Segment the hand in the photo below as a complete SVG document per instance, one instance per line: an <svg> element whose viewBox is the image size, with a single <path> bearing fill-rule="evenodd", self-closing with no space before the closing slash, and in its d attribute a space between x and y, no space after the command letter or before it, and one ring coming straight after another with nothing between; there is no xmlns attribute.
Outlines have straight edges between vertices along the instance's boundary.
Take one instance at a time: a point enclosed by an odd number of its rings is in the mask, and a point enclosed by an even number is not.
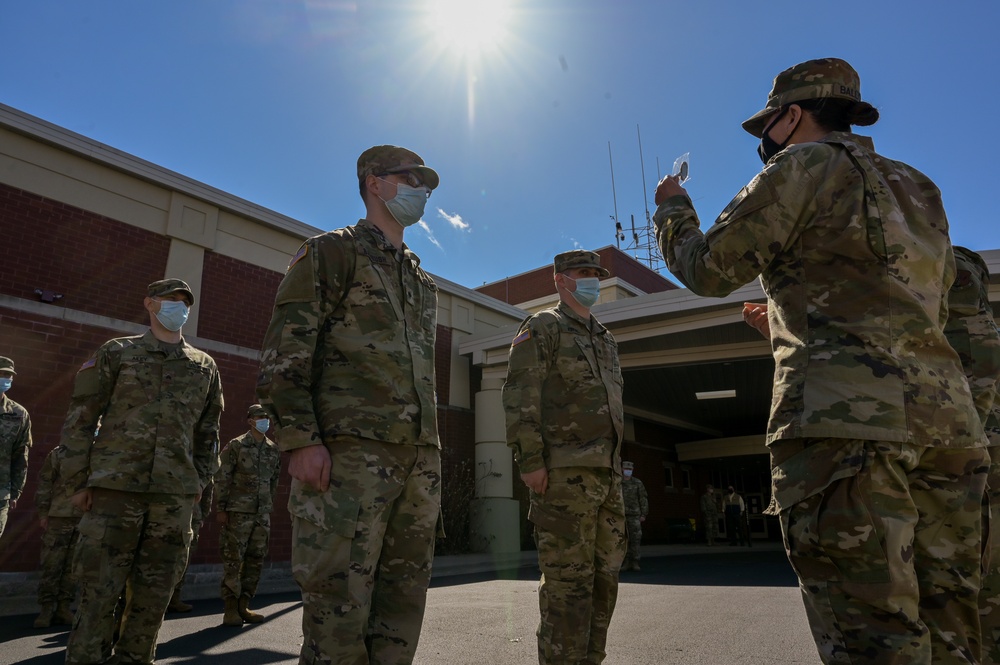
<svg viewBox="0 0 1000 665"><path fill-rule="evenodd" d="M47 516L41 516L39 519L39 523L42 529L43 530L47 530L48 524L48 520Z"/></svg>
<svg viewBox="0 0 1000 665"><path fill-rule="evenodd" d="M90 512L92 505L92 491L89 487L80 491L71 496L70 501L75 507L84 512Z"/></svg>
<svg viewBox="0 0 1000 665"><path fill-rule="evenodd" d="M331 460L329 452L324 445L314 445L296 449L291 452L289 464L289 472L292 477L308 485L321 492L327 491L330 482Z"/></svg>
<svg viewBox="0 0 1000 665"><path fill-rule="evenodd" d="M645 516L640 516L640 523L641 523L645 522L646 518Z"/></svg>
<svg viewBox="0 0 1000 665"><path fill-rule="evenodd" d="M654 201L657 206L661 205L665 201L672 196L681 195L687 196L687 192L678 182L680 176L671 175L667 175L659 182L656 189Z"/></svg>
<svg viewBox="0 0 1000 665"><path fill-rule="evenodd" d="M745 302L742 313L745 322L750 326L755 329L766 339L770 340L770 333L768 317L768 304L753 303Z"/></svg>
<svg viewBox="0 0 1000 665"><path fill-rule="evenodd" d="M197 506L200 502L203 495L203 490L199 490L194 500L194 501L193 505Z"/></svg>
<svg viewBox="0 0 1000 665"><path fill-rule="evenodd" d="M9 510L12 511L14 510L17 504L17 499L9 499Z"/></svg>
<svg viewBox="0 0 1000 665"><path fill-rule="evenodd" d="M527 473L523 473L519 476L529 489L540 495L544 495L547 489L548 483L548 471L544 467L535 471Z"/></svg>
<svg viewBox="0 0 1000 665"><path fill-rule="evenodd" d="M228 513L225 511L218 511L216 514L216 522L219 524L228 524Z"/></svg>

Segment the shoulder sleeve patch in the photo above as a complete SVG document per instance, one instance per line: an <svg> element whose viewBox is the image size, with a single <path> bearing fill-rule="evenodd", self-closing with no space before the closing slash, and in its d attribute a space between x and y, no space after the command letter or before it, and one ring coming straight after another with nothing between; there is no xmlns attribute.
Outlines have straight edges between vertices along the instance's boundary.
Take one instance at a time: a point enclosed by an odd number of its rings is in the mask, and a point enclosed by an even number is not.
<svg viewBox="0 0 1000 665"><path fill-rule="evenodd" d="M291 259L286 269L286 273L300 260L307 255L308 251L308 244L303 243L295 255Z"/></svg>
<svg viewBox="0 0 1000 665"><path fill-rule="evenodd" d="M511 346L515 346L531 338L531 332L530 328L526 328L526 329L515 337L511 342Z"/></svg>
<svg viewBox="0 0 1000 665"><path fill-rule="evenodd" d="M96 366L96 358L92 357L82 364L78 371L82 371L90 368Z"/></svg>

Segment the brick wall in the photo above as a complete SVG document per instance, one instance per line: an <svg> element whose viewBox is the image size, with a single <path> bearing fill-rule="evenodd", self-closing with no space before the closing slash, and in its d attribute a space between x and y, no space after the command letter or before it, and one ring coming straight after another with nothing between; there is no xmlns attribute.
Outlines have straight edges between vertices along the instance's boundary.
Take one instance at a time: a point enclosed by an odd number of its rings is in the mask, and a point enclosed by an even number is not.
<svg viewBox="0 0 1000 665"><path fill-rule="evenodd" d="M199 307L199 336L253 349L260 349L271 315L275 295L283 274L209 251L205 253L203 268L202 289Z"/></svg>
<svg viewBox="0 0 1000 665"><path fill-rule="evenodd" d="M142 302L148 283L163 278L170 244L166 237L15 188L0 184L0 235L3 239L4 258L0 265L0 293L37 301L36 288L63 295L57 304L74 309L133 322L145 322L147 318Z"/></svg>

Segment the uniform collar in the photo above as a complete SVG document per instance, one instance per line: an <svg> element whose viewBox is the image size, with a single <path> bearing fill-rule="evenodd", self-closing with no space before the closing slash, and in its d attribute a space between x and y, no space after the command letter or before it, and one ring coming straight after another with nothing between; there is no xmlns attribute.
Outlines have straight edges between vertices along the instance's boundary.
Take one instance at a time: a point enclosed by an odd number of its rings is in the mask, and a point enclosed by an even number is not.
<svg viewBox="0 0 1000 665"><path fill-rule="evenodd" d="M848 132L837 131L827 134L820 142L839 143L855 143L868 150L874 152L874 147L873 140L869 137Z"/></svg>
<svg viewBox="0 0 1000 665"><path fill-rule="evenodd" d="M415 268L419 266L420 262L420 258L408 248L405 241L398 251L392 243L388 241L381 229L368 220L361 218L357 226L368 231L377 248L382 251L398 255L399 260L408 262Z"/></svg>
<svg viewBox="0 0 1000 665"><path fill-rule="evenodd" d="M603 333L606 329L591 313L588 319L584 319L567 304L561 299L558 306L558 311L565 315L589 330L590 332L598 334Z"/></svg>

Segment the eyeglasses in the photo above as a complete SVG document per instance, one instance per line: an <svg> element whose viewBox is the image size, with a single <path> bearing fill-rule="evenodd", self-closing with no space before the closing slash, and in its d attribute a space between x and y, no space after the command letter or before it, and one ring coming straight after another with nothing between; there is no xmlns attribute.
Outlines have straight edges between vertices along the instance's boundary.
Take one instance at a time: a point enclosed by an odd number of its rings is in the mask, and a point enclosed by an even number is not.
<svg viewBox="0 0 1000 665"><path fill-rule="evenodd" d="M405 176L407 185L416 188L426 186L417 174L410 171L399 171L401 172L385 173L380 174L376 177L383 177L389 175Z"/></svg>
<svg viewBox="0 0 1000 665"><path fill-rule="evenodd" d="M387 173L375 176L384 180L384 176L392 175L405 176L407 185L415 189L422 190L426 199L429 199L431 195L431 189L414 173L407 171L401 171L403 172Z"/></svg>

